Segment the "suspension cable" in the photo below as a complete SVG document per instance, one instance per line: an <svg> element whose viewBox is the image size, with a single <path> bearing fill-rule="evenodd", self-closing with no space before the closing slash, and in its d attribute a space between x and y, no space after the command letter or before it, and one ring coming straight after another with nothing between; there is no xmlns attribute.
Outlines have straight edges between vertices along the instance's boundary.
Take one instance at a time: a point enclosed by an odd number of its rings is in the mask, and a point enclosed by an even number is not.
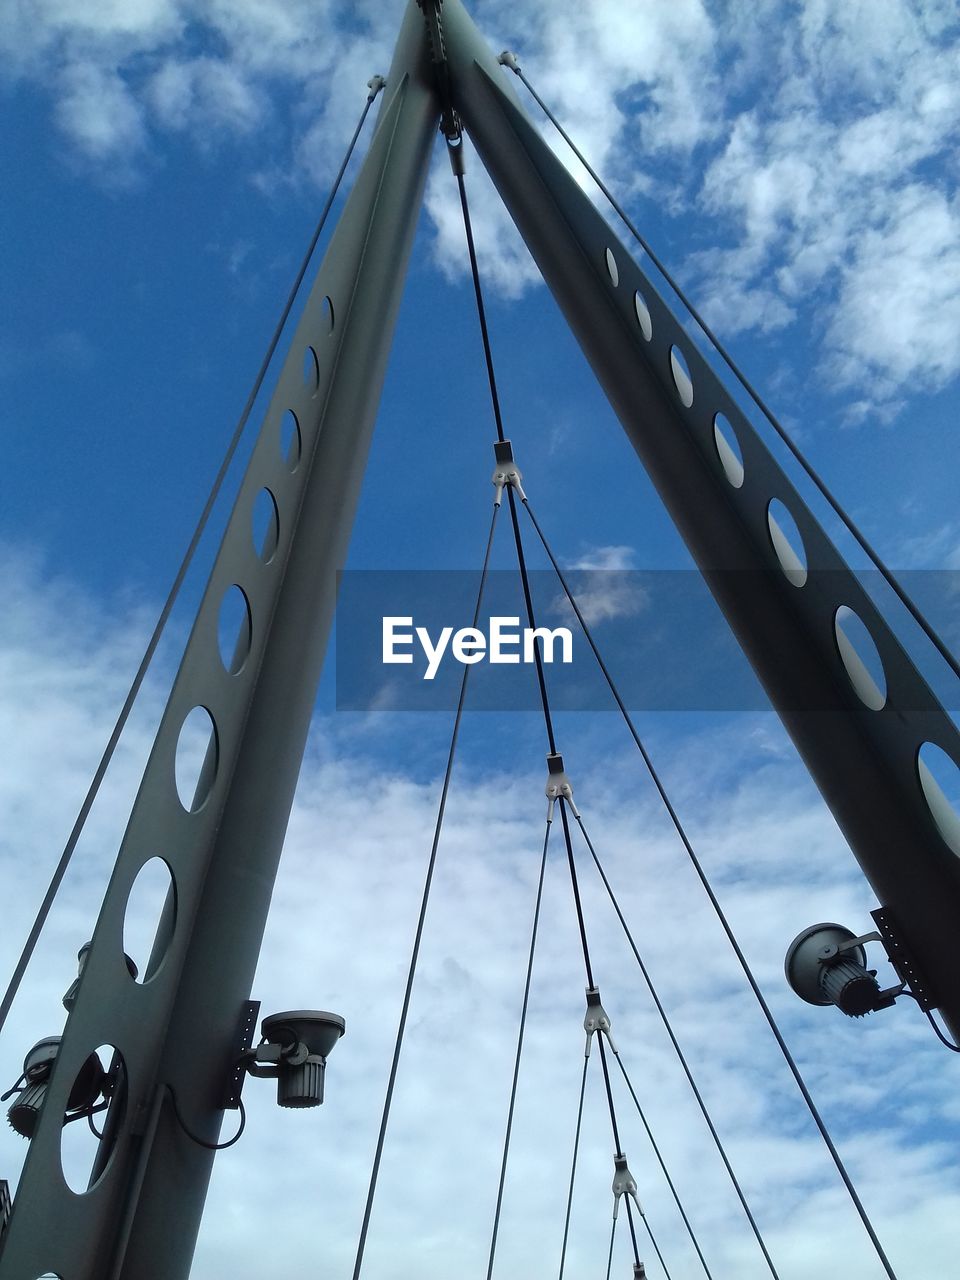
<svg viewBox="0 0 960 1280"><path fill-rule="evenodd" d="M370 92L286 301L192 535L86 794L40 905L12 975L0 1003L0 1031L4 1025L89 815L144 680L242 437L339 188L371 106L385 82L379 77L374 77L369 86Z"/></svg>
<svg viewBox="0 0 960 1280"><path fill-rule="evenodd" d="M737 939L648 752L638 732L608 669L598 650L590 630L526 497L524 504L566 596L575 614L602 673L693 867L713 908L764 1017L802 1096L885 1272L890 1280L898 1280L844 1164Z"/></svg>
<svg viewBox="0 0 960 1280"><path fill-rule="evenodd" d="M452 149L451 160L459 191L492 405L499 442L505 441L499 395L485 315L479 269L474 244L464 177L462 143ZM566 801L560 797L559 806L588 986L593 987L593 974L566 809ZM528 621L531 631L536 631L536 620L513 489L513 485L507 485L507 492L519 569ZM545 728L551 755L557 751L548 694L539 643L534 643L533 650ZM613 1135L617 1156L622 1155L616 1112L602 1038L598 1037L598 1044ZM635 1261L639 1266L640 1258L629 1203L627 1208ZM667 1270L645 1215L644 1223L658 1256Z"/></svg>
<svg viewBox="0 0 960 1280"><path fill-rule="evenodd" d="M471 666L464 665L439 802L437 815L416 930L407 976L401 1012L382 1113L353 1271L353 1280L359 1280L383 1151L421 944L459 735ZM495 504L489 528L472 625L476 629L480 614L499 509Z"/></svg>
<svg viewBox="0 0 960 1280"><path fill-rule="evenodd" d="M618 1219L615 1216L612 1220L610 1239L608 1251L606 1274L606 1280L610 1280L616 1229Z"/></svg>
<svg viewBox="0 0 960 1280"><path fill-rule="evenodd" d="M494 1264L515 1108L534 960L537 940L546 864L549 839L552 826L552 815L548 814L543 842L525 981L512 1082L495 1209L486 1276L487 1280L491 1280Z"/></svg>
<svg viewBox="0 0 960 1280"><path fill-rule="evenodd" d="M609 880L586 830L581 816L577 819L587 845L618 918L678 1059L701 1111L731 1182L774 1280L779 1280L779 1276L754 1216L736 1175L715 1125L651 977L637 946Z"/></svg>
<svg viewBox="0 0 960 1280"><path fill-rule="evenodd" d="M580 1088L575 1135L566 1209L565 1214L563 1238L558 1276L558 1280L563 1280L568 1240L574 1190L578 1159L584 1102L587 1069L590 1061L588 1055L584 1057Z"/></svg>
<svg viewBox="0 0 960 1280"><path fill-rule="evenodd" d="M534 88L511 55L512 61L505 61L502 55L500 61L514 71L601 191L621 220L651 260L721 358L759 409L784 444L890 587L956 676L960 679L960 663L852 518L841 505L824 480L803 453L719 340L702 316L629 217L626 212Z"/></svg>
<svg viewBox="0 0 960 1280"><path fill-rule="evenodd" d="M700 1261L708 1280L712 1280L712 1276L696 1236L654 1136L651 1130L644 1111L622 1060L621 1054L617 1052L614 1056L635 1105L638 1114L676 1204L688 1234Z"/></svg>

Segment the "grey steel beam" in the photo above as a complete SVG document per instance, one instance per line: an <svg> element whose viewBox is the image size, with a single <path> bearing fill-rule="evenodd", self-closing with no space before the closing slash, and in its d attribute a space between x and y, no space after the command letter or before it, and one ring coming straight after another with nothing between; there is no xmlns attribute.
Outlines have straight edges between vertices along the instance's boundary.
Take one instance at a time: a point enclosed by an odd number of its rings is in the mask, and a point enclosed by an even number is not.
<svg viewBox="0 0 960 1280"><path fill-rule="evenodd" d="M891 915L955 1036L960 1036L960 860L932 814L922 786L917 753L929 741L960 762L960 736L895 636L752 426L637 265L534 127L459 0L444 0L442 11L454 106L589 362L710 588L875 891ZM860 699L847 672L835 632L836 611L844 604L855 611L871 633L883 664L888 697L878 710ZM780 500L797 523L808 572L784 571L768 518L770 501ZM739 442L744 473L739 487L728 478L714 433L715 415L724 414ZM690 372L693 399L687 406L671 370L671 348L681 352Z"/></svg>
<svg viewBox="0 0 960 1280"><path fill-rule="evenodd" d="M71 1280L181 1280L188 1275L214 1154L188 1138L174 1117L170 1089L190 1130L209 1143L217 1142L238 1015L248 999L334 611L337 570L343 567L439 115L420 12L412 5L404 20L375 136L309 296L225 533L129 820L15 1199L0 1255L1 1280L31 1280L50 1272ZM94 1183L84 1195L74 1194L65 1183L61 1162L61 1125L69 1092L82 1062L99 1045L114 1045L125 1063L126 1101L109 1118L110 1151L101 1144ZM142 865L157 854L167 863L175 890L160 933L166 954L153 960L145 981L134 982L123 963L122 938L127 897ZM181 726L198 705L210 713L217 733L201 775L199 804L186 807L178 801L174 766ZM222 599L235 583L246 595L251 623L250 647L238 671L218 653L218 620ZM257 496L267 512L266 547L259 555L252 531ZM298 421L293 455L280 448L281 420L290 409Z"/></svg>

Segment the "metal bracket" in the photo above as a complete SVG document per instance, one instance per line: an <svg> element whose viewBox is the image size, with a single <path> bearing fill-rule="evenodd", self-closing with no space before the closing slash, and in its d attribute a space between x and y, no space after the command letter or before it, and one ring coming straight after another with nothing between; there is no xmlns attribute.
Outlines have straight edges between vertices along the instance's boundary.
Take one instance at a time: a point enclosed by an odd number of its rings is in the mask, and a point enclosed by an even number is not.
<svg viewBox="0 0 960 1280"><path fill-rule="evenodd" d="M521 71L517 55L509 50L505 50L498 56L498 63L519 75Z"/></svg>
<svg viewBox="0 0 960 1280"><path fill-rule="evenodd" d="M634 1263L633 1280L646 1280L646 1273L644 1264L641 1262Z"/></svg>
<svg viewBox="0 0 960 1280"><path fill-rule="evenodd" d="M241 1094L246 1074L246 1055L251 1048L260 1008L260 1001L246 1001L243 1006L236 1030L233 1046L232 1065L228 1079L225 1096L222 1105L224 1109L239 1109Z"/></svg>
<svg viewBox="0 0 960 1280"><path fill-rule="evenodd" d="M373 102L382 90L386 87L387 83L386 78L379 74L374 76L367 82L367 86L370 91L368 95L368 102Z"/></svg>
<svg viewBox="0 0 960 1280"><path fill-rule="evenodd" d="M522 476L515 462L511 441L499 441L494 444L496 464L493 474L492 481L496 489L495 506L501 506L504 489L512 486L516 491L521 501L525 501L526 497L521 484Z"/></svg>
<svg viewBox="0 0 960 1280"><path fill-rule="evenodd" d="M440 131L448 140L461 138L462 128L460 118L452 105L450 89L450 73L441 17L443 0L417 0L418 5L423 13L426 25L431 59L436 71L437 87L442 107Z"/></svg>
<svg viewBox="0 0 960 1280"><path fill-rule="evenodd" d="M883 906L870 912L877 925L879 938L885 947L888 957L898 975L909 989L922 1011L927 1012L938 1007L938 1000L905 943L898 924L890 909Z"/></svg>
<svg viewBox="0 0 960 1280"><path fill-rule="evenodd" d="M564 799L570 806L571 810L576 818L580 816L573 799L573 790L572 785L564 769L563 758L559 753L552 753L547 755L548 776L545 788L545 793L548 799L548 821L552 819L554 805L558 799Z"/></svg>
<svg viewBox="0 0 960 1280"><path fill-rule="evenodd" d="M605 1036L613 1053L617 1055L618 1051L611 1034L611 1021L602 1004L598 987L589 987L586 991L587 1008L583 1023L586 1036L585 1057L590 1057L591 1039L594 1034L601 1034Z"/></svg>
<svg viewBox="0 0 960 1280"><path fill-rule="evenodd" d="M613 1218L616 1219L618 1215L619 1203L622 1196L629 1196L633 1200L641 1217L644 1217L643 1210L637 1195L638 1188L635 1180L628 1167L625 1154L618 1154L614 1156L615 1164L615 1172L612 1185L614 1200Z"/></svg>

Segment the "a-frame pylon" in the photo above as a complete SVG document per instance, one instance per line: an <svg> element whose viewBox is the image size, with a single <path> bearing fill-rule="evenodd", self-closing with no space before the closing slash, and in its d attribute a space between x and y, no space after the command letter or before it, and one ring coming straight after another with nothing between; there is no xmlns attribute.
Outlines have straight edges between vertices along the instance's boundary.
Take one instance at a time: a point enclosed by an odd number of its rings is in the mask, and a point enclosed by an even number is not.
<svg viewBox="0 0 960 1280"><path fill-rule="evenodd" d="M0 1280L31 1280L48 1272L76 1280L186 1280L215 1152L190 1138L178 1118L209 1145L217 1141L239 1017L248 998L335 605L336 572L343 565L437 123L456 111L702 572L893 922L893 927L955 1034L960 1033L960 862L931 815L918 773L917 752L929 740L960 759L960 737L887 625L763 443L669 309L537 132L459 0L410 2L401 31L374 140L334 234L294 338L213 569L121 846L0 1250ZM78 1197L64 1183L60 1160L61 1125L74 1080L93 1048L114 1045L124 1067L90 1191ZM160 853L175 883L166 925L144 982L134 983L123 962L122 931L128 893L143 863ZM855 610L874 637L886 673L887 697L880 708L863 697L835 637L835 614L843 604ZM181 726L198 705L208 710L215 728L198 796L190 810L176 796L174 759ZM250 617L249 646L229 671L218 655L217 624L222 598L236 584L246 594ZM743 474L732 473L714 431L721 413L739 442ZM794 548L769 513L775 498L793 515L803 545ZM279 450L280 420L288 410L296 414L299 444L292 457ZM268 514L264 542L253 544L253 512L259 500ZM689 384L676 372L675 350L687 363Z"/></svg>

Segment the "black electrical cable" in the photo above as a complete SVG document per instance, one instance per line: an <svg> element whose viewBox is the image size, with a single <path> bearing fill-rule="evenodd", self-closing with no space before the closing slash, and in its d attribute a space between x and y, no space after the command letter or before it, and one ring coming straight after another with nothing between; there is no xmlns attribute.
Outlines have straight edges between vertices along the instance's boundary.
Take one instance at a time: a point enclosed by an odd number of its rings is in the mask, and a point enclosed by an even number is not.
<svg viewBox="0 0 960 1280"><path fill-rule="evenodd" d="M352 1280L357 1280L360 1275L396 1080L432 883L464 707L471 665L464 665L439 803L436 822L407 978L398 1028L359 1238ZM475 629L479 620L499 508L495 505L491 519L472 624Z"/></svg>
<svg viewBox="0 0 960 1280"><path fill-rule="evenodd" d="M634 939L612 887L580 816L577 821L628 942L638 963L640 970L674 1050L691 1088L743 1210L774 1280L779 1280L779 1276L755 1218L744 1194L706 1104L675 1034L674 1030Z"/></svg>
<svg viewBox="0 0 960 1280"><path fill-rule="evenodd" d="M494 1217L486 1276L488 1280L492 1278L500 1220L520 1069L539 923L549 839L552 825L552 816L547 817L537 887L535 909L533 920L519 1026L514 1067Z"/></svg>
<svg viewBox="0 0 960 1280"><path fill-rule="evenodd" d="M931 1011L927 1010L926 1015L934 1031L941 1042L950 1050L954 1052L960 1053L960 1047L948 1039L935 1020Z"/></svg>
<svg viewBox="0 0 960 1280"><path fill-rule="evenodd" d="M582 1070L572 1162L564 1224L563 1239L558 1276L558 1280L563 1280L575 1182L577 1168L585 1092L586 1076L590 1058L585 1055Z"/></svg>
<svg viewBox="0 0 960 1280"><path fill-rule="evenodd" d="M688 1234L700 1261L708 1280L712 1280L712 1276L696 1235L665 1163L659 1147L652 1132L641 1104L630 1079L619 1052L614 1055L635 1105L638 1114L676 1204Z"/></svg>
<svg viewBox="0 0 960 1280"><path fill-rule="evenodd" d="M846 512L820 475L807 459L754 387L742 372L680 286L628 216L625 211L547 106L517 65L512 68L591 177L624 224L650 258L721 358L760 410L779 437L853 537L874 564L881 575L956 676L960 677L960 664L852 518Z"/></svg>
<svg viewBox="0 0 960 1280"><path fill-rule="evenodd" d="M380 88L371 90L294 282L193 533L89 787L22 950L9 983L0 1002L0 1031L5 1022L90 812L141 687L231 464L305 275L370 108Z"/></svg>
<svg viewBox="0 0 960 1280"><path fill-rule="evenodd" d="M637 731L608 669L600 654L587 624L527 499L524 504L566 596L573 610L661 799L735 955L819 1132L889 1280L897 1280L896 1276L836 1147L756 980L723 909L699 860L648 752Z"/></svg>
<svg viewBox="0 0 960 1280"><path fill-rule="evenodd" d="M174 1090L172 1086L166 1085L170 1097L175 1117L180 1128L188 1138L197 1145L212 1151L220 1151L232 1147L241 1137L245 1129L246 1121L246 1114L242 1099L238 1099L238 1108L240 1115L240 1120L238 1128L234 1136L224 1143L212 1143L197 1136L189 1129L181 1115Z"/></svg>

